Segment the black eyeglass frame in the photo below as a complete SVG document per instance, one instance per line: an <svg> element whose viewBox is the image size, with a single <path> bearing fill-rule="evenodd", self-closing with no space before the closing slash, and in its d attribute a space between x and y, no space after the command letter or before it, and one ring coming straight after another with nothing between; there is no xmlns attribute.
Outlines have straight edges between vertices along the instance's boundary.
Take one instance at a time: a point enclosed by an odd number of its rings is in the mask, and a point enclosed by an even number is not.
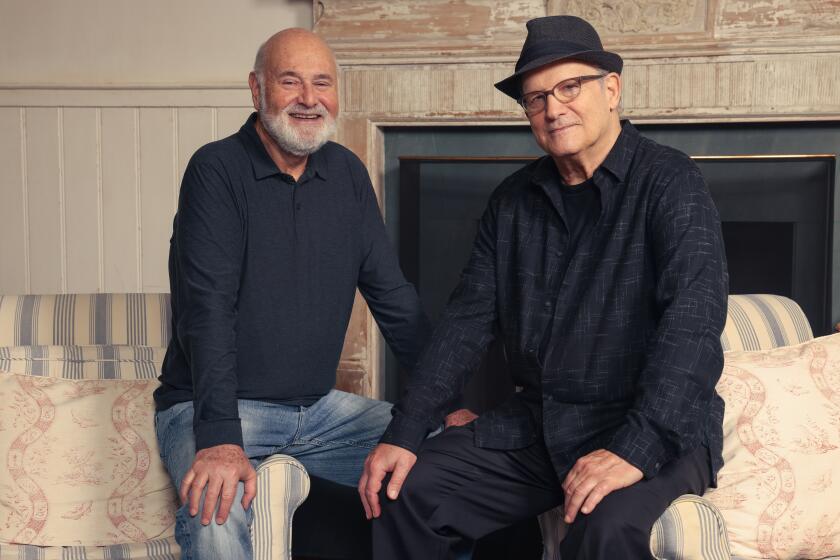
<svg viewBox="0 0 840 560"><path fill-rule="evenodd" d="M522 107L527 116L532 116L544 111L547 105L548 95L551 95L560 102L564 104L568 104L578 97L584 83L606 77L610 72L591 75L584 75L568 78L561 81L556 84L549 90L535 91L524 94L517 100L518 104ZM577 82L578 88L577 94L572 97L565 100L555 93L561 85L569 83L570 82ZM536 94L540 95L543 100L542 107L534 111L529 111L526 106L526 97L531 97Z"/></svg>

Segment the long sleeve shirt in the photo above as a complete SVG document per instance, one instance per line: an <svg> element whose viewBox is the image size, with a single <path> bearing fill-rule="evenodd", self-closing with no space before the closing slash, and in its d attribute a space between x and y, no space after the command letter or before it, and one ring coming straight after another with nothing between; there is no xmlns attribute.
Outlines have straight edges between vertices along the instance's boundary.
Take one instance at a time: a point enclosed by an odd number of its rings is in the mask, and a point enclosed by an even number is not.
<svg viewBox="0 0 840 560"><path fill-rule="evenodd" d="M712 473L721 467L723 402L714 390L724 365L720 339L726 313L728 280L719 217L699 170L686 155L643 138L625 121L617 141L591 180L600 192L601 208L599 218L575 246L571 245L554 162L546 156L512 174L494 191L484 215L466 268L381 441L414 451L460 391L469 373L476 367L498 324L514 381L525 389L475 422L475 442L482 447L509 449L531 445L541 434L556 470L562 478L580 456L599 448L607 448L641 470L647 478L655 476L662 465L703 444L709 447ZM538 394L541 415L534 416L526 400Z"/></svg>
<svg viewBox="0 0 840 560"><path fill-rule="evenodd" d="M228 443L242 445L237 399L252 399L295 405L310 405L334 387L337 368L357 288L365 298L385 338L405 368L413 368L430 330L413 286L405 280L387 235L368 174L359 159L344 147L330 142L309 157L305 171L297 181L280 171L267 154L255 130L255 113L235 135L200 148L189 162L183 178L171 244L169 261L174 335L168 348L155 398L158 411L188 399L194 402L194 426L197 449Z"/></svg>

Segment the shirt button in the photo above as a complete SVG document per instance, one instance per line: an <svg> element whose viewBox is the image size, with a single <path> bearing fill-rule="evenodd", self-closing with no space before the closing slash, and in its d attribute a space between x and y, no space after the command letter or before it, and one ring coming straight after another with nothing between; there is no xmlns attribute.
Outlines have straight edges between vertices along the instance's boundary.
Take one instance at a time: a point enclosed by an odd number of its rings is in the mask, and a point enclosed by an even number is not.
<svg viewBox="0 0 840 560"><path fill-rule="evenodd" d="M551 303L553 303L549 300L546 300L544 303L544 307L547 309L551 307Z"/></svg>

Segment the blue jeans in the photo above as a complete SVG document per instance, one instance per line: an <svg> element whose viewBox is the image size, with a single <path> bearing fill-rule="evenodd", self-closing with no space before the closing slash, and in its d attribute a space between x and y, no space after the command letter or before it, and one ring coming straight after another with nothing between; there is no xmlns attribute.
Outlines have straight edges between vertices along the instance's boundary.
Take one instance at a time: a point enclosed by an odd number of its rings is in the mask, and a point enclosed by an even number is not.
<svg viewBox="0 0 840 560"><path fill-rule="evenodd" d="M309 407L289 406L250 400L239 400L238 405L246 454L255 466L270 455L280 453L292 456L299 460L311 475L354 487L357 483L367 454L375 446L391 419L391 404L336 390L332 391ZM182 505L176 513L175 535L184 560L249 559L253 557L250 535L252 512L241 507L244 486L241 482L229 516L224 525L217 525L213 519L207 527L200 524L203 501L195 518L190 516L187 505ZM191 401L178 404L156 414L155 423L161 458L177 489L196 456L193 430L193 405Z"/></svg>

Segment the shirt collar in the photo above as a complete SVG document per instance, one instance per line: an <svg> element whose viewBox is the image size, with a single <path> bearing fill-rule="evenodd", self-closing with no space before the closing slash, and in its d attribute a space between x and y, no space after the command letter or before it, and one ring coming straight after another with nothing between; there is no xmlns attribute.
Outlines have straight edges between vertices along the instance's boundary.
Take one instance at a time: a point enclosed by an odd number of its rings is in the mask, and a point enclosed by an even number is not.
<svg viewBox="0 0 840 560"><path fill-rule="evenodd" d="M238 134L242 140L249 158L251 162L255 178L259 180L278 174L288 176L279 169L267 152L256 130L257 112L253 112L240 129ZM299 183L303 182L315 176L327 181L329 166L322 147L308 157L306 168L298 181Z"/></svg>
<svg viewBox="0 0 840 560"><path fill-rule="evenodd" d="M638 131L627 119L621 122L621 131L613 146L605 159L595 171L593 177L595 184L599 186L604 184L623 183L628 172L640 138ZM537 163L532 175L532 181L540 186L549 187L563 182L551 156L543 156Z"/></svg>
<svg viewBox="0 0 840 560"><path fill-rule="evenodd" d="M640 137L638 132L628 119L621 121L621 131L615 143L596 173L602 169L612 174L620 183L624 181L631 165Z"/></svg>

